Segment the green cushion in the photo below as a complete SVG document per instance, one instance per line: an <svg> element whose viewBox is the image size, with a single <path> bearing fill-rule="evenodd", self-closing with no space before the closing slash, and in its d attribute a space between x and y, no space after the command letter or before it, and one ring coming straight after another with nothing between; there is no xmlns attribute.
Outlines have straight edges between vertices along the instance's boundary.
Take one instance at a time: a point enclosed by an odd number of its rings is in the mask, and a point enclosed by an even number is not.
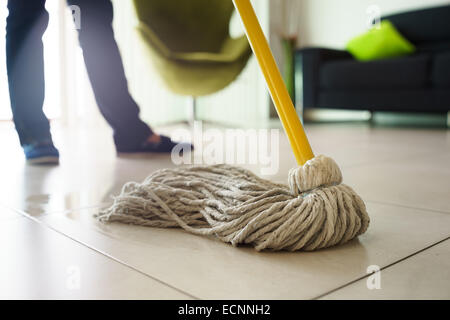
<svg viewBox="0 0 450 320"><path fill-rule="evenodd" d="M378 28L374 28L363 34L358 36L350 41L347 45L347 49L357 60L364 61L368 61L402 56L414 53L416 47L412 44L400 34L391 22L387 20L383 20Z"/></svg>

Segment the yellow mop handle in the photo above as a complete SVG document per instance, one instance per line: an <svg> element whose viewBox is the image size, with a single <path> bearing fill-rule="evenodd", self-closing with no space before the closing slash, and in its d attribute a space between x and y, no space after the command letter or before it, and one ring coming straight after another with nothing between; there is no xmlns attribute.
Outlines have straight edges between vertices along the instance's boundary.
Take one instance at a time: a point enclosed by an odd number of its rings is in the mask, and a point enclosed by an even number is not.
<svg viewBox="0 0 450 320"><path fill-rule="evenodd" d="M311 147L303 127L296 113L295 109L280 72L278 68L266 38L265 37L253 8L249 0L233 0L234 4L242 19L246 32L248 38L265 78L277 111L289 140L297 161L299 165L303 165L309 160L315 157Z"/></svg>

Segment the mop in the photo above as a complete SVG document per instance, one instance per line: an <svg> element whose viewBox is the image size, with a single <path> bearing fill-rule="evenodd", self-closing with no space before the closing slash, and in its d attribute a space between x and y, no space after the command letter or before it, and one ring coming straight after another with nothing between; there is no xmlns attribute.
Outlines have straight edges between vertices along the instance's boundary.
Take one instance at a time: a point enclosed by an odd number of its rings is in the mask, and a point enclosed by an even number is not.
<svg viewBox="0 0 450 320"><path fill-rule="evenodd" d="M259 251L264 250L311 251L343 244L362 234L367 230L370 220L363 201L352 188L342 183L342 174L337 164L329 157L314 155L302 125L297 114L252 6L249 0L234 0L234 4L242 19L247 35L265 78L275 105L299 166L288 173L288 185L280 184L262 179L246 169L224 164L209 166L198 166L163 169L155 172L141 183L131 182L124 185L120 195L114 198L112 206L97 215L101 222L116 222L162 228L181 228L193 234L212 237L235 246L242 245L252 246Z"/></svg>

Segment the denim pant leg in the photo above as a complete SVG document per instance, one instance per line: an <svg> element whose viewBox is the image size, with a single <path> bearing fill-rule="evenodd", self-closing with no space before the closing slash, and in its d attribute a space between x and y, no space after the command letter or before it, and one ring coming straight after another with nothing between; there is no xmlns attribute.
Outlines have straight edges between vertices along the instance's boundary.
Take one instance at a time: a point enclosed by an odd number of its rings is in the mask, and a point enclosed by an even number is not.
<svg viewBox="0 0 450 320"><path fill-rule="evenodd" d="M22 145L32 144L42 142L51 142L50 125L42 109L45 94L43 49L42 36L47 27L49 18L45 6L45 0L8 0L9 14L7 18L6 37L6 50L8 79L11 104L14 122Z"/></svg>
<svg viewBox="0 0 450 320"><path fill-rule="evenodd" d="M92 86L97 103L102 114L114 131L114 139L117 146L123 149L136 147L142 144L152 133L151 129L139 118L139 107L129 93L128 86L121 57L114 35L112 26L113 14L113 7L110 0L67 0L68 4L78 6L80 10L80 22L79 37L89 78Z"/></svg>

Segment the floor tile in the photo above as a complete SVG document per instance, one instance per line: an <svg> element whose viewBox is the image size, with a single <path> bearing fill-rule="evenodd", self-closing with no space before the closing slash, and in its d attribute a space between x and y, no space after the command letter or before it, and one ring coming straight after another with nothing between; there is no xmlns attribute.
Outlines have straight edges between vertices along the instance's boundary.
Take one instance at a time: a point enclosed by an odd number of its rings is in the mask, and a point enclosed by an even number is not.
<svg viewBox="0 0 450 320"><path fill-rule="evenodd" d="M8 208L0 205L0 222L6 221L8 220L17 219L21 217L21 215L16 212L15 212Z"/></svg>
<svg viewBox="0 0 450 320"><path fill-rule="evenodd" d="M111 159L100 162L85 164L80 163L76 164L63 162L57 167L45 167L30 166L23 164L1 173L3 179L0 183L0 203L34 216L58 212L70 211L77 209L96 206L112 202L111 195L120 191L120 187L126 182L134 180L141 181L152 172L158 169L172 166L169 156L155 156L151 158L116 159L114 154Z"/></svg>
<svg viewBox="0 0 450 320"><path fill-rule="evenodd" d="M333 158L342 169L363 165L380 164L396 160L407 160L419 157L425 158L431 154L438 155L450 149L450 130L429 130L425 129L415 130L411 129L373 128L366 125L352 125L322 124L320 125L307 125L306 129L312 148L316 155L322 154ZM245 165L243 166L266 178L279 182L286 182L289 169L297 166L296 162L286 135L281 130L279 134L278 169L275 174L263 174L260 169L261 165L251 166Z"/></svg>
<svg viewBox="0 0 450 320"><path fill-rule="evenodd" d="M450 130L434 129L405 129L371 127L366 125L336 124L307 125L306 131L310 137L311 143L317 154L324 154L333 157L341 167L346 167L364 164L376 164L382 162L398 159L407 159L418 155L437 154L450 149Z"/></svg>
<svg viewBox="0 0 450 320"><path fill-rule="evenodd" d="M32 215L39 215L44 213L74 209L101 203L102 189L112 183L113 172L115 161L112 145L104 142L111 140L105 138L103 144L101 137L108 133L101 133L94 130L74 132L70 130L58 130L54 136L61 154L61 164L57 166L35 166L27 165L23 154L13 129L8 131L2 126L2 140L6 139L8 157L1 157L0 162L0 203L25 212Z"/></svg>
<svg viewBox="0 0 450 320"><path fill-rule="evenodd" d="M74 171L64 167L53 168L24 166L22 171L16 171L6 178L10 179L11 183L0 183L0 203L34 216L48 213L66 211L101 204L103 200L102 198L109 183L111 183L111 173L102 173L100 168L95 174L89 175ZM102 187L95 187L96 183L96 178L101 179L107 184ZM84 186L78 181L86 179ZM84 174L84 178L80 176Z"/></svg>
<svg viewBox="0 0 450 320"><path fill-rule="evenodd" d="M323 299L427 299L450 299L450 240L447 240L394 265L385 269L380 272L380 289L375 289L369 290L367 284L368 280L372 288L375 283L375 279L367 279L363 279L323 297Z"/></svg>
<svg viewBox="0 0 450 320"><path fill-rule="evenodd" d="M365 166L361 166L345 169L343 171L345 184L346 183L352 187L365 199L374 201L424 209L441 211L450 213L450 152L445 153L411 158L406 160L395 160L378 164L373 164Z"/></svg>
<svg viewBox="0 0 450 320"><path fill-rule="evenodd" d="M190 297L176 290L127 267L60 234L26 218L4 221L0 225L0 299L189 299Z"/></svg>
<svg viewBox="0 0 450 320"><path fill-rule="evenodd" d="M138 269L197 297L207 299L299 299L314 298L366 275L367 266L375 264L384 267L439 241L449 236L450 231L450 215L379 204L375 203L368 203L368 210L372 220L369 231L358 239L343 246L310 253L301 252L293 253L258 253L250 248L235 248L217 241L188 234L181 230L149 228L117 224L101 224L92 217L96 210L85 210L63 214L48 215L41 218L44 222L57 230L112 256Z"/></svg>
<svg viewBox="0 0 450 320"><path fill-rule="evenodd" d="M117 194L126 181L140 181L157 169L175 166L168 156L137 156L117 158L109 130L86 128L71 130L61 129L54 132L55 142L61 152L61 165L57 167L33 167L26 165L13 128L0 129L1 141L9 157L0 157L0 204L12 207L13 211L0 210L1 261L9 262L0 266L1 275L0 298L7 294L14 297L37 298L157 298L186 297L162 282L198 298L287 299L315 298L365 276L368 265L391 266L382 271L385 296L421 297L421 294L404 284L423 266L424 272L441 273L440 265L446 267L448 262L441 254L435 255L424 252L393 265L397 262L448 237L450 228L450 152L450 130L374 128L366 125L323 124L305 126L315 153L331 156L343 170L345 183L352 187L366 200L372 220L368 233L346 245L313 253L258 253L250 248L235 248L213 240L191 235L177 229L155 229L117 224L100 224L91 216L101 207L111 202L111 196ZM277 169L273 173L264 173L261 164L242 164L245 168L274 181L286 183L288 170L297 165L285 135L280 131ZM81 290L67 290L68 268L79 265L82 276ZM435 287L437 297L444 297L442 284L432 274L417 287L427 294ZM49 226L84 244L85 246L23 217L14 211L19 211L35 217ZM150 276L145 276L86 247L94 248ZM417 268L408 264L410 259L419 259ZM170 134L176 127L161 131Z"/></svg>

